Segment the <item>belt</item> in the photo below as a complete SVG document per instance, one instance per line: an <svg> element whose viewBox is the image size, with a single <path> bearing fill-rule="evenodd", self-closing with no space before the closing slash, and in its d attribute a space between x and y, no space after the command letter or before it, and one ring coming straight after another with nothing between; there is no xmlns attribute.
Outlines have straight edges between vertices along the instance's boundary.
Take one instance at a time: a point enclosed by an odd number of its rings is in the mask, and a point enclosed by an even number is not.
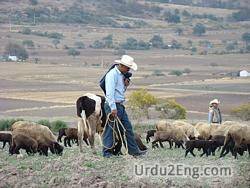
<svg viewBox="0 0 250 188"><path fill-rule="evenodd" d="M119 105L123 105L123 102L114 102Z"/></svg>

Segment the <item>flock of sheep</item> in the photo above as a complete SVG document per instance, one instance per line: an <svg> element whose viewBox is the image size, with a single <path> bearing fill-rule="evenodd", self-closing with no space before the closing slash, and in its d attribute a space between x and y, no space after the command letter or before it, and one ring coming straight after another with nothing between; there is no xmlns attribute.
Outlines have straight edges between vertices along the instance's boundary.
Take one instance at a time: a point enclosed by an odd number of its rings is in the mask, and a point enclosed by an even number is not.
<svg viewBox="0 0 250 188"><path fill-rule="evenodd" d="M201 122L194 125L188 123L184 121L175 121L171 123L163 119L156 124L156 129L147 131L146 140L148 144L151 136L153 137L152 148L159 147L158 144L163 147L162 142L168 141L171 149L174 142L176 147L182 147L185 151L185 158L189 152L194 156L193 150L196 148L203 151L202 157L205 153L207 157L211 152L214 156L217 149L223 147L219 156L222 157L231 152L234 157L237 158L237 154L243 155L244 151L248 151L250 157L250 126L245 125L234 122L228 121L221 124L209 124ZM78 144L78 133L77 128L63 128L59 130L59 133L57 139L48 127L33 122L25 121L18 121L13 124L11 128L11 132L4 132L0 133L0 139L3 143L3 149L8 141L9 145L9 154L20 154L20 149L24 149L30 155L38 152L39 154L48 156L48 150L53 154L62 155L64 147L59 144L59 142L62 142L62 137L64 137L64 145L65 147L70 146L72 141ZM135 133L135 139L138 145L141 150L145 150L148 148L142 143L140 135ZM88 146L89 144L87 133L84 133L83 139Z"/></svg>
<svg viewBox="0 0 250 188"><path fill-rule="evenodd" d="M203 149L202 157L205 153L207 157L211 152L214 156L217 148L222 148L220 155L221 158L227 155L230 151L234 157L237 158L237 153L243 155L244 151L248 151L250 157L250 126L245 125L237 123L238 122L227 121L222 124L209 124L201 122L194 125L188 123L183 121L174 121L173 123L163 120L158 122L156 126L156 130L148 130L146 138L148 143L153 135L152 148L158 147L158 142L162 148L163 146L161 142L168 141L171 149L173 141L176 145L176 146L184 148L182 144L185 143L185 158L189 152L194 156L196 155L193 152L194 148Z"/></svg>

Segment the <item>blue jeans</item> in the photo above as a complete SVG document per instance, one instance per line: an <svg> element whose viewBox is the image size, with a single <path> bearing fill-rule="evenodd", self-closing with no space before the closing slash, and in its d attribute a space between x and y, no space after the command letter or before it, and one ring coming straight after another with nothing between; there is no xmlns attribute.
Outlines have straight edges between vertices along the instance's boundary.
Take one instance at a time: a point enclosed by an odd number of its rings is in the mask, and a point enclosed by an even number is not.
<svg viewBox="0 0 250 188"><path fill-rule="evenodd" d="M131 123L128 118L128 116L123 105L117 103L116 105L117 109L117 115L126 130L126 134L128 149L128 153L131 155L135 154L140 152L140 151L134 137L133 129ZM108 157L112 155L108 149L106 148L105 147L111 148L110 147L113 145L113 131L111 127L107 125L106 126L105 131L103 134L103 146L104 144L103 151L103 155L104 157ZM104 107L106 115L108 115L111 111L111 110L108 104L106 103L105 102Z"/></svg>

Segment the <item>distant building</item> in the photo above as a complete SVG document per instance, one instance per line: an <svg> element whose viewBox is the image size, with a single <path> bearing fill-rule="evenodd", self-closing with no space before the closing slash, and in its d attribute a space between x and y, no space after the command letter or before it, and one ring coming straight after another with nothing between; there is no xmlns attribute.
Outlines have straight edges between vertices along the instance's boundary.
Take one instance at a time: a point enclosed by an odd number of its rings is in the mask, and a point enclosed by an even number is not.
<svg viewBox="0 0 250 188"><path fill-rule="evenodd" d="M18 60L17 56L10 56L9 54L8 59L8 60L13 61L17 61Z"/></svg>
<svg viewBox="0 0 250 188"><path fill-rule="evenodd" d="M243 70L239 72L239 76L242 77L246 77L250 76L250 73L248 71L244 70Z"/></svg>

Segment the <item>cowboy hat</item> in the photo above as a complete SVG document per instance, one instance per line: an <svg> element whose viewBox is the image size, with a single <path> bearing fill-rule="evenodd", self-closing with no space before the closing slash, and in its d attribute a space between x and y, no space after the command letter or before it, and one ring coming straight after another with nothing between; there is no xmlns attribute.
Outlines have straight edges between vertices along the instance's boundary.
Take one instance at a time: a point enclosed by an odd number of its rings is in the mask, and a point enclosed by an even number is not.
<svg viewBox="0 0 250 188"><path fill-rule="evenodd" d="M135 71L137 70L137 65L134 61L134 57L133 59L132 57L127 55L124 55L120 58L122 59L116 60L115 61L115 62L126 66L130 68Z"/></svg>
<svg viewBox="0 0 250 188"><path fill-rule="evenodd" d="M221 102L217 99L212 99L214 100L210 101L209 105L210 103L210 105L213 104L219 104Z"/></svg>

